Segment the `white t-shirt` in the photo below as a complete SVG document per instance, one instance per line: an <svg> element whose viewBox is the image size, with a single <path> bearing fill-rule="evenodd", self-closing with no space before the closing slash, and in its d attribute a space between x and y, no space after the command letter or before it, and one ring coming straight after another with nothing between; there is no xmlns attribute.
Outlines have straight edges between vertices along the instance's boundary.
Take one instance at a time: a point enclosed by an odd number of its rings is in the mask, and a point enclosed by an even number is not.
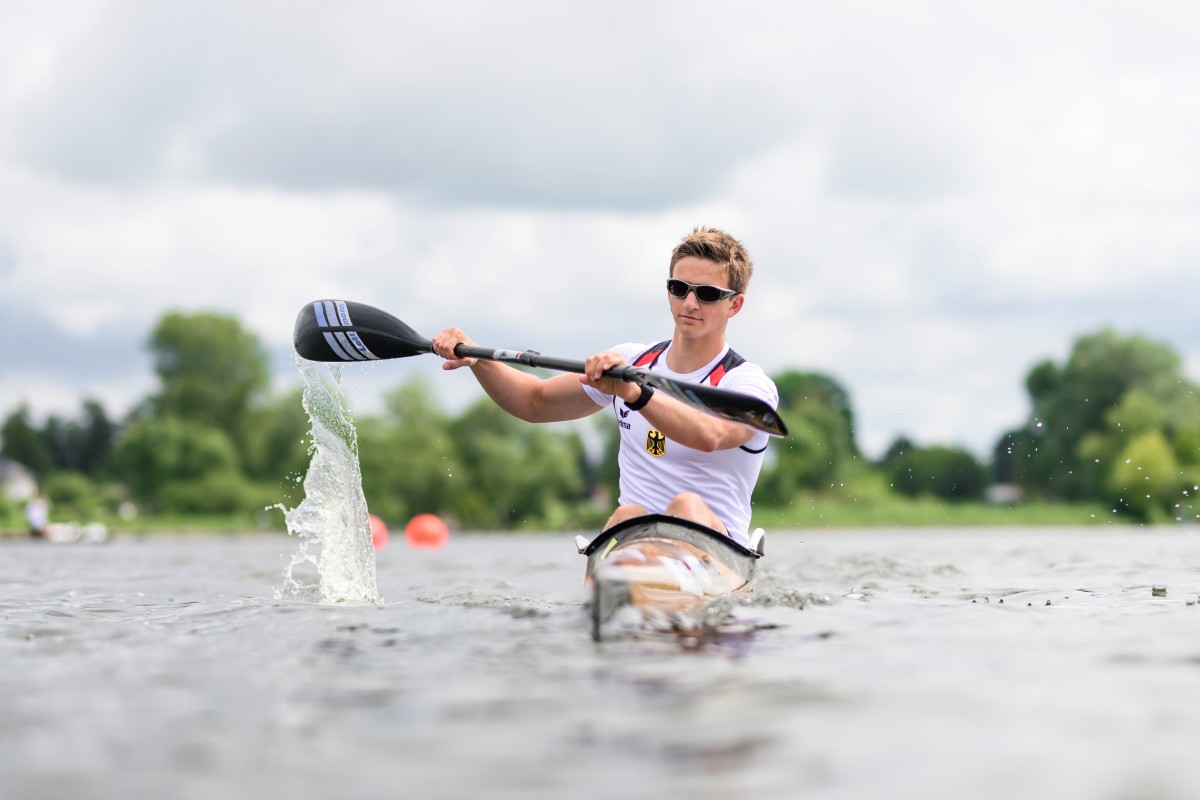
<svg viewBox="0 0 1200 800"><path fill-rule="evenodd" d="M619 469L620 504L637 503L653 513L663 513L672 499L681 492L695 492L703 498L736 541L747 545L751 510L751 496L758 478L769 438L768 434L760 431L742 446L708 453L690 448L665 438L648 423L638 411L630 411L623 401L585 384L584 389L597 405L609 405L620 428ZM724 373L718 387L760 398L774 408L778 406L778 390L758 365L744 362ZM667 367L669 346L649 369L676 380L698 383L704 380L729 352L728 346L711 362L695 372L684 374L674 372ZM653 345L626 342L611 349L631 362Z"/></svg>
<svg viewBox="0 0 1200 800"><path fill-rule="evenodd" d="M46 527L48 522L49 508L49 504L47 500L41 497L36 496L28 501L25 510L27 520L31 528L35 530L40 530Z"/></svg>

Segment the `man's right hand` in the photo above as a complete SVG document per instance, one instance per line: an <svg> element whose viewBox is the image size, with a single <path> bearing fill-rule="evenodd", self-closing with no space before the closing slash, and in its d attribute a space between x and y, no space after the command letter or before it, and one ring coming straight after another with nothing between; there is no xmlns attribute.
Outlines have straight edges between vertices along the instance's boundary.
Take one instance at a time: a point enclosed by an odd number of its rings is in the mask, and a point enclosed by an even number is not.
<svg viewBox="0 0 1200 800"><path fill-rule="evenodd" d="M456 327L450 327L433 337L432 342L434 353L446 359L441 367L445 370L452 370L467 366L472 366L477 362L477 358L458 358L454 353L456 347L461 344L466 345L474 345L473 341L460 329Z"/></svg>
<svg viewBox="0 0 1200 800"><path fill-rule="evenodd" d="M579 376L581 383L591 386L606 394L614 395L628 402L632 402L639 397L642 389L639 385L617 379L604 377L605 372L610 369L628 365L627 360L619 354L612 351L604 351L588 357L585 362L585 372Z"/></svg>

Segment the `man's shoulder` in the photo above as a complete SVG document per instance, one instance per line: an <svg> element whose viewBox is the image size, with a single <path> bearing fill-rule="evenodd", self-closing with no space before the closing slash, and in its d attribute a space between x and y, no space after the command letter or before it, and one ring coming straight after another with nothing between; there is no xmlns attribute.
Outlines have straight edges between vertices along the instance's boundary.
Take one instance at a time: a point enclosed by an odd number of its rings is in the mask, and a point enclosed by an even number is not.
<svg viewBox="0 0 1200 800"><path fill-rule="evenodd" d="M760 365L731 350L730 353L737 357L736 365L731 368L731 372L735 369L742 371L742 374L757 374L766 377L766 373Z"/></svg>
<svg viewBox="0 0 1200 800"><path fill-rule="evenodd" d="M757 376L770 380L760 365L745 356L730 346L726 352L724 359L729 365L729 374L732 375L736 373L744 377Z"/></svg>
<svg viewBox="0 0 1200 800"><path fill-rule="evenodd" d="M778 391L774 382L758 364L743 358L736 366L729 368L719 384L721 388L745 392L758 396L774 405L778 400Z"/></svg>
<svg viewBox="0 0 1200 800"><path fill-rule="evenodd" d="M613 351L618 353L627 359L632 360L632 358L655 346L655 343L635 342L625 342L609 348Z"/></svg>

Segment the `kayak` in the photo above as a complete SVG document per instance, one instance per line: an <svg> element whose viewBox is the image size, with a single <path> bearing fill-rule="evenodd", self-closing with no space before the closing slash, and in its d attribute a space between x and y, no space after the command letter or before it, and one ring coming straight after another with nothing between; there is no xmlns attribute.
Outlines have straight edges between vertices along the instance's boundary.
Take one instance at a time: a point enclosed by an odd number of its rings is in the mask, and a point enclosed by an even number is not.
<svg viewBox="0 0 1200 800"><path fill-rule="evenodd" d="M728 536L689 520L658 514L634 517L606 530L589 542L582 535L575 538L579 552L587 556L586 581L590 591L590 613L593 638L598 641L635 630L686 631L702 627L708 610L730 600L752 597L757 581L757 561L763 554L765 534L761 528L754 531L748 548Z"/></svg>
<svg viewBox="0 0 1200 800"><path fill-rule="evenodd" d="M45 529L44 540L55 543L101 543L107 541L109 536L108 528L102 523L94 523L82 524L75 522L68 522L64 523L50 523Z"/></svg>

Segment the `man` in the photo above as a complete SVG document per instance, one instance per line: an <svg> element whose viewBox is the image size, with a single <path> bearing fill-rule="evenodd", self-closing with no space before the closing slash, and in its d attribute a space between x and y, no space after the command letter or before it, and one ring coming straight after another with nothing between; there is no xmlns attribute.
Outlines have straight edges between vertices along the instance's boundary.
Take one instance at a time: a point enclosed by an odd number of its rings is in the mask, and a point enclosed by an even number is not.
<svg viewBox="0 0 1200 800"><path fill-rule="evenodd" d="M723 231L699 226L676 246L671 256L667 293L675 328L671 339L656 345L625 343L586 358L584 375L566 374L544 379L497 362L454 357L456 345L473 343L462 330L452 327L433 337L433 351L447 360L442 367L450 371L467 365L489 396L505 411L528 422L576 420L609 406L620 429L620 503L604 527L652 512L691 519L747 544L752 494L762 463L769 435L699 411L647 387L602 376L609 369L632 363L682 381L701 382L760 398L775 408L778 404L778 390L762 370L734 353L726 343L726 325L745 305L745 293L753 268L744 246Z"/></svg>
<svg viewBox="0 0 1200 800"><path fill-rule="evenodd" d="M25 507L25 512L31 537L37 539L46 539L48 530L50 503L42 493L38 492L34 497L30 498Z"/></svg>

